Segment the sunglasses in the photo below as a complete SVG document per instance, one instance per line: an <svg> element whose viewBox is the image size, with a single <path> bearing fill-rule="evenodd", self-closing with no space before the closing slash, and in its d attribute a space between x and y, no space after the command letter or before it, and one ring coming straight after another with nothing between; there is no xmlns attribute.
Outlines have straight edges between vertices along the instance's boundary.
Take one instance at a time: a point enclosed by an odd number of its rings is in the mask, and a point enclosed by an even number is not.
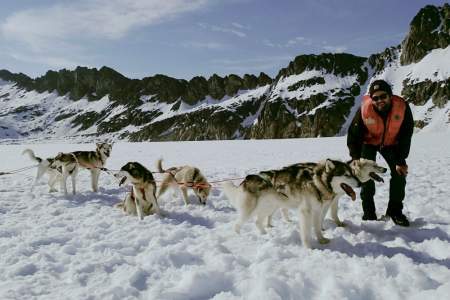
<svg viewBox="0 0 450 300"><path fill-rule="evenodd" d="M377 101L386 99L388 96L389 95L385 93L378 96L375 96L371 97L372 101L377 102Z"/></svg>

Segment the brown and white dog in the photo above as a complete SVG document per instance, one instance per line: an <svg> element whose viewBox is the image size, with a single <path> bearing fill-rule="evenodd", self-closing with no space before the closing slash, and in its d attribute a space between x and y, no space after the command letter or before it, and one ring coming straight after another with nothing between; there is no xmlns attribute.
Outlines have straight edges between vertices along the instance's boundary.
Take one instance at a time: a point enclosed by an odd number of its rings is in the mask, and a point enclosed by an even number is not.
<svg viewBox="0 0 450 300"><path fill-rule="evenodd" d="M188 188L192 189L201 204L205 205L209 194L211 189L211 185L208 182L206 178L200 171L198 168L190 166L174 167L164 170L162 166L162 159L157 160L157 167L158 171L165 174L162 181L161 186L158 192L158 198L170 187L181 190L183 198L186 206L188 203L188 196L187 192Z"/></svg>
<svg viewBox="0 0 450 300"><path fill-rule="evenodd" d="M78 151L72 152L75 156L78 161L80 168L88 169L91 173L91 185L94 192L98 192L98 185L99 177L101 169L105 167L106 161L109 157L112 149L112 144L108 143L96 143L96 151Z"/></svg>
<svg viewBox="0 0 450 300"><path fill-rule="evenodd" d="M144 217L154 213L161 215L161 211L158 204L155 193L156 193L156 184L152 173L138 162L129 162L121 168L119 172L114 175L115 177L120 179L119 185L130 183L132 186L130 193L128 193L123 201L116 206L122 208L126 214L137 215L141 221Z"/></svg>

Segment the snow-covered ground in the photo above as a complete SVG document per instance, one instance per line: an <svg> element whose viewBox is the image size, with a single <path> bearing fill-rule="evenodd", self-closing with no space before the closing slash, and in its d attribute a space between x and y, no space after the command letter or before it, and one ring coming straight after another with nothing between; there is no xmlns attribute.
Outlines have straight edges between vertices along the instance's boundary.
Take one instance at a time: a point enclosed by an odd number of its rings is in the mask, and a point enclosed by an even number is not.
<svg viewBox="0 0 450 300"><path fill-rule="evenodd" d="M0 299L295 299L445 299L450 293L450 172L450 141L448 133L414 135L409 162L410 167L404 211L411 219L411 228L401 228L389 222L361 222L361 205L346 198L341 200L339 214L349 226L339 229L327 218L325 235L333 240L327 245L314 244L315 249L309 251L301 245L296 224L285 223L277 214L268 235L260 235L253 223L247 223L238 236L232 229L236 214L219 187L213 190L207 207L199 206L192 196L192 204L186 207L180 198L173 198L169 192L159 202L168 217L148 216L142 221L124 214L113 206L124 197L128 189L120 188L113 177L103 174L100 179L101 192L91 193L88 171L80 171L77 196L65 197L59 193L48 194L46 183L42 182L31 196L29 190L35 170L13 175L0 176ZM200 167L211 180L239 177L260 170L279 167L296 162L322 159L326 157L348 159L344 137L332 138L276 140L144 143L116 143L107 166L116 170L129 161L139 161L154 171L154 161L163 156L165 166L192 164ZM1 161L0 171L16 169L33 164L19 154L29 146L40 156L52 156L61 151L92 149L92 144L0 145ZM385 175L386 184L377 184L377 212L381 216L387 205L389 175ZM297 217L291 212L292 220Z"/></svg>

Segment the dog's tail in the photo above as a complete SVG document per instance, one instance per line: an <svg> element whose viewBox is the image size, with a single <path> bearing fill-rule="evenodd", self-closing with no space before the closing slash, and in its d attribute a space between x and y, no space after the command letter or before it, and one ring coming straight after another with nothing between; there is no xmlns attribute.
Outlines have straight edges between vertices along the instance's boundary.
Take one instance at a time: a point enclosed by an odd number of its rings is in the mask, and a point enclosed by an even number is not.
<svg viewBox="0 0 450 300"><path fill-rule="evenodd" d="M42 159L38 157L36 157L34 151L30 149L25 149L22 153L22 155L27 154L30 158L32 160L36 162L41 163L42 161Z"/></svg>
<svg viewBox="0 0 450 300"><path fill-rule="evenodd" d="M162 159L163 161L162 157L160 160L159 158L156 164L156 167L158 171L158 172L163 173L166 171L162 168Z"/></svg>
<svg viewBox="0 0 450 300"><path fill-rule="evenodd" d="M231 181L226 181L221 184L224 192L226 196L229 200L231 204L235 207L236 207L237 203L237 199L239 198L240 194L239 187L235 186Z"/></svg>

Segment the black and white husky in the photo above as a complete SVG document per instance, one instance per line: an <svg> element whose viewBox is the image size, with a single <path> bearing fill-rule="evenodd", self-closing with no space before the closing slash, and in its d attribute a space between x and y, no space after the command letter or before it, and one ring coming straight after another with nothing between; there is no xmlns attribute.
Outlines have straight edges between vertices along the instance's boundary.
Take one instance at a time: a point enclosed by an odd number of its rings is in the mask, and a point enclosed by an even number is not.
<svg viewBox="0 0 450 300"><path fill-rule="evenodd" d="M119 185L130 184L132 185L132 189L121 203L116 206L123 209L125 213L132 215L137 215L142 220L146 216L155 213L162 215L156 198L156 184L152 173L138 162L129 162L121 168L119 172L114 175L115 177L120 179Z"/></svg>
<svg viewBox="0 0 450 300"><path fill-rule="evenodd" d="M160 188L158 192L158 198L170 187L181 190L183 198L186 206L188 203L188 196L187 191L190 187L194 192L198 199L201 204L205 205L209 194L211 189L211 186L208 182L206 178L200 171L198 168L190 166L174 167L165 170L162 166L162 159L159 159L156 165L159 172L164 173L163 179Z"/></svg>
<svg viewBox="0 0 450 300"><path fill-rule="evenodd" d="M229 181L223 184L225 194L238 212L238 219L235 225L235 231L239 232L241 225L252 216L256 216L256 225L261 233L265 233L264 227L267 221L278 208L295 209L299 213L300 237L304 246L311 248L311 232L313 228L319 243L326 243L330 241L322 235L322 223L324 212L332 203L336 203L336 217L337 215L337 201L342 195L347 194L355 201L356 195L352 188L360 185L360 181L356 178L355 173L349 164L339 161L328 159L318 163L303 163L289 166L279 170L273 170L247 176L238 188ZM371 172L361 171L365 174L373 172L373 164L365 163L359 167L369 169ZM287 214L285 209L282 214Z"/></svg>
<svg viewBox="0 0 450 300"><path fill-rule="evenodd" d="M32 160L38 163L37 170L37 174L31 188L31 192L33 192L34 188L39 180L41 179L44 174L48 174L49 178L48 177L49 192L56 192L55 185L59 180L61 188L67 196L68 195L66 182L68 177L70 176L72 180L72 190L73 194L76 194L76 178L78 171L78 162L76 158L73 154L69 153L64 153L60 152L58 155L53 158L49 158L43 159L39 157L36 157L34 152L30 149L25 149L21 154L27 154L30 158Z"/></svg>

